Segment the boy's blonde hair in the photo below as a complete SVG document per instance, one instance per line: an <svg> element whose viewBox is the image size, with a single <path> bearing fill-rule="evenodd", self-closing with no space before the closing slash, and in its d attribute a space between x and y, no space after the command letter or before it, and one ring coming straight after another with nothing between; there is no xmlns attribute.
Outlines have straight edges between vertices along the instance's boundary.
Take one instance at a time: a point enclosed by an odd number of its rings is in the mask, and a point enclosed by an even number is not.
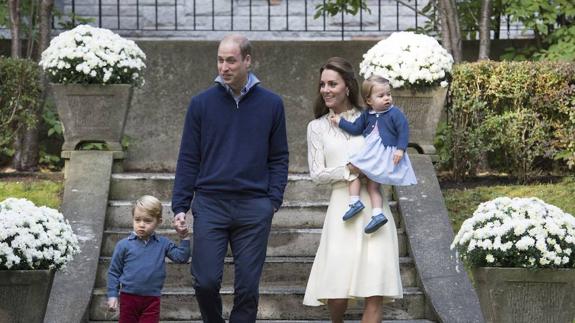
<svg viewBox="0 0 575 323"><path fill-rule="evenodd" d="M390 84L389 80L381 76L377 75L371 75L370 77L363 81L361 90L361 94L364 101L367 105L367 100L370 96L372 92L373 87L377 84Z"/></svg>
<svg viewBox="0 0 575 323"><path fill-rule="evenodd" d="M132 210L132 216L136 208L142 211L146 214L160 221L162 217L162 205L160 201L156 197L148 195L144 195L137 200Z"/></svg>

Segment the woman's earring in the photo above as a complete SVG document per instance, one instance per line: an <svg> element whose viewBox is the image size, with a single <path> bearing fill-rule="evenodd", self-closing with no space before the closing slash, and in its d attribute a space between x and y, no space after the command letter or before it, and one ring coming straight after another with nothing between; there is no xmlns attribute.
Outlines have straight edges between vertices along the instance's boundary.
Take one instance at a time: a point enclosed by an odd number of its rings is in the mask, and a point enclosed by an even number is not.
<svg viewBox="0 0 575 323"><path fill-rule="evenodd" d="M346 89L346 96L350 97L349 96L349 89L350 88Z"/></svg>

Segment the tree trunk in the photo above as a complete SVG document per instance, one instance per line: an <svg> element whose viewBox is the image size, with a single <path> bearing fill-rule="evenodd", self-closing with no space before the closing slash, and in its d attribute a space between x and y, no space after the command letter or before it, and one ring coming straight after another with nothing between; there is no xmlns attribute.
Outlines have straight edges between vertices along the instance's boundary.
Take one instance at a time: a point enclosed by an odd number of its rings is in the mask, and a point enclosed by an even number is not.
<svg viewBox="0 0 575 323"><path fill-rule="evenodd" d="M24 54L26 58L31 59L35 56L35 47L38 41L37 36L35 30L38 24L38 8L39 1L29 1L29 6L27 15L29 28L25 36L27 40L26 50Z"/></svg>
<svg viewBox="0 0 575 323"><path fill-rule="evenodd" d="M449 5L447 10L449 23L450 27L449 32L450 30L450 37L452 42L453 56L455 63L459 63L462 62L462 43L460 27L458 18L458 14L456 5L455 0L449 0Z"/></svg>
<svg viewBox="0 0 575 323"><path fill-rule="evenodd" d="M51 29L51 22L52 12L54 4L54 0L42 0L40 6L39 29L39 55L49 46Z"/></svg>
<svg viewBox="0 0 575 323"><path fill-rule="evenodd" d="M453 57L455 63L460 63L462 60L462 44L460 28L458 18L457 9L454 0L439 0L439 5L440 9L439 11L441 26L441 32L443 44Z"/></svg>
<svg viewBox="0 0 575 323"><path fill-rule="evenodd" d="M42 74L41 84L42 90L42 96L38 105L30 108L36 121L33 126L26 127L22 127L17 131L14 141L14 146L15 152L12 163L14 168L19 171L37 171L39 162L39 132L42 122L42 112L46 101L47 93L47 78ZM38 51L34 57L38 60L41 54L49 45L51 29L51 19L54 0L41 0L39 11L33 10L34 17L29 17L32 23L38 18L38 28L39 38L30 37L29 42L33 42L38 41ZM29 56L33 55L33 45L29 43ZM31 28L35 28L33 24Z"/></svg>
<svg viewBox="0 0 575 323"><path fill-rule="evenodd" d="M482 0L481 7L481 11L479 25L479 51L478 60L488 60L490 53L490 30L491 8L492 5L491 0Z"/></svg>
<svg viewBox="0 0 575 323"><path fill-rule="evenodd" d="M442 43L442 44L450 54L453 52L452 48L451 39L450 41L449 27L446 18L448 16L446 7L443 3L442 0L437 1L438 7L438 13L440 28Z"/></svg>
<svg viewBox="0 0 575 323"><path fill-rule="evenodd" d="M20 33L19 29L20 25L20 5L19 0L9 0L8 3L9 8L10 24L11 38L12 36L11 45L11 57L16 58L21 57L21 48Z"/></svg>
<svg viewBox="0 0 575 323"><path fill-rule="evenodd" d="M22 128L22 132L21 140L19 165L15 168L22 171L37 171L39 162L39 130L42 124L42 113L47 97L48 81L42 72L41 81L41 87L42 95L39 104L35 107L33 112L36 122L33 126ZM49 46L51 27L51 19L54 0L42 0L40 5L38 29L39 33L37 60L39 60L42 52Z"/></svg>

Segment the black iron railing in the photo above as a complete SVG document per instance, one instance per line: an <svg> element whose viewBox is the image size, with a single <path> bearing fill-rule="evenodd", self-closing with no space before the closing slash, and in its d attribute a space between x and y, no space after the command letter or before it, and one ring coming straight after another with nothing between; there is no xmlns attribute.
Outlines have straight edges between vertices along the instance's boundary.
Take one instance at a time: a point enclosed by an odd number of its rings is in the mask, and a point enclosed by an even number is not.
<svg viewBox="0 0 575 323"><path fill-rule="evenodd" d="M429 26L430 19L429 10L425 13L421 12L422 8L427 5L429 0L367 0L368 10L360 10L356 16L342 13L335 16L323 15L314 20L317 5L325 4L325 0L121 0L60 0L60 10L73 20L79 17L88 18L93 25L119 31L133 31L140 35L145 36L155 31L160 32L186 35L195 32L226 31L253 32L272 32L280 37L285 32L298 33L299 37L314 33L316 37L340 35L343 40L346 36L368 36L374 34L383 34L403 30L412 30ZM513 26L504 24L509 39ZM58 29L58 20L54 25Z"/></svg>

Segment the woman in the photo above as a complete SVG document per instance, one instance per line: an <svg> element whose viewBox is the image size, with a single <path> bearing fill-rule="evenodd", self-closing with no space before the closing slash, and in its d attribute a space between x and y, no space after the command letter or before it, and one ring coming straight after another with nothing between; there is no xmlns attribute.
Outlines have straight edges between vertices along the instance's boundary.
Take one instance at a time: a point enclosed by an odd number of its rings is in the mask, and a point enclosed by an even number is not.
<svg viewBox="0 0 575 323"><path fill-rule="evenodd" d="M351 122L360 115L358 85L351 64L342 58L332 57L320 68L319 94L314 109L315 119L308 124L307 136L308 146L308 159L311 179L320 184L332 183L332 192L324 223L320 242L309 278L303 304L311 306L319 306L327 303L332 322L342 323L349 299L363 298L365 303L362 322L380 322L382 318L382 303L391 301L396 298L402 298L403 292L400 278L398 248L396 227L384 192L383 212L390 221L378 231L370 235L366 235L363 230L371 218L371 208L369 204L352 220L344 222L342 216L348 208L349 198L348 183L358 177L358 170L347 162L350 156L360 150L364 143L363 136L350 136L329 122L329 115L336 114ZM370 201L364 184L361 190L361 200Z"/></svg>

